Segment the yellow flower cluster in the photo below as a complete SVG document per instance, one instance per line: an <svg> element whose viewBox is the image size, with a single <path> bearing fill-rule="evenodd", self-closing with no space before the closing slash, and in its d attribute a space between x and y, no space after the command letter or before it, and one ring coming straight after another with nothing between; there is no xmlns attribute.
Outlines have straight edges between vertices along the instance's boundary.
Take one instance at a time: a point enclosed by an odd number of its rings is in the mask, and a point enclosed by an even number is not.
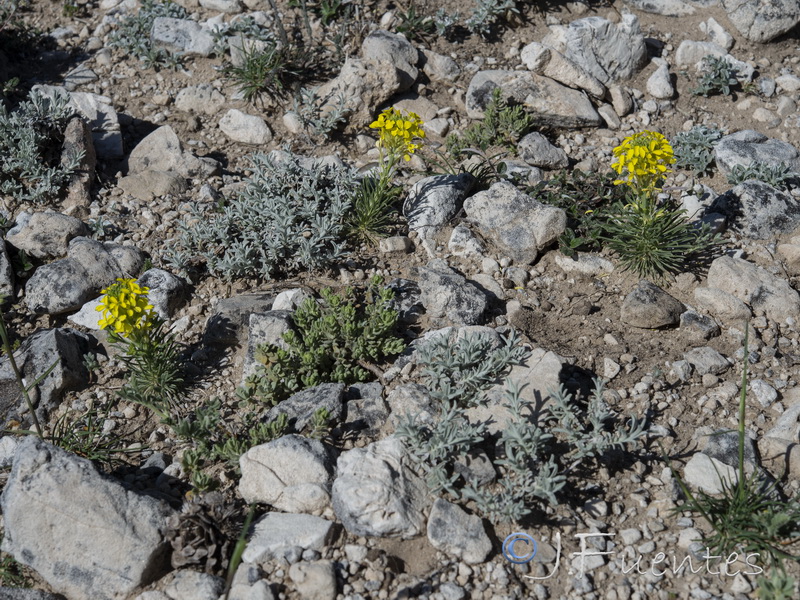
<svg viewBox="0 0 800 600"><path fill-rule="evenodd" d="M112 328L115 333L129 338L134 331L146 331L152 326L155 315L146 295L150 288L140 286L132 279L124 279L118 278L116 283L102 291L103 297L97 309L103 313L98 325L103 329Z"/></svg>
<svg viewBox="0 0 800 600"><path fill-rule="evenodd" d="M660 133L651 131L642 131L624 139L621 145L613 149L613 155L618 159L610 166L623 178L614 182L616 184L626 184L636 187L641 190L653 189L659 177L670 170L668 166L675 162L672 148L668 140Z"/></svg>
<svg viewBox="0 0 800 600"><path fill-rule="evenodd" d="M398 156L402 154L405 160L409 162L410 156L420 147L413 140L425 137L425 133L422 129L422 119L415 113L410 111L404 115L393 107L384 110L374 122L369 125L370 128L379 130L379 139L377 143L378 147Z"/></svg>

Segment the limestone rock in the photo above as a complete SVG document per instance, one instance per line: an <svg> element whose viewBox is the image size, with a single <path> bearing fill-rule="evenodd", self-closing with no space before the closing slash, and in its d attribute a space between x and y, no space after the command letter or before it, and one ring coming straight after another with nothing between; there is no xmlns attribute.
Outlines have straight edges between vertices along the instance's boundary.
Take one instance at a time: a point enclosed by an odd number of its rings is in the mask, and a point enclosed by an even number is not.
<svg viewBox="0 0 800 600"><path fill-rule="evenodd" d="M386 537L412 538L421 534L425 527L424 511L428 504L427 487L409 466L403 443L397 437L390 437L369 445L365 448L357 448L343 453L337 462L338 475L333 485L333 507L338 518L349 532L355 535Z"/></svg>
<svg viewBox="0 0 800 600"><path fill-rule="evenodd" d="M485 108L489 104L494 89L499 87L505 97L524 105L527 113L531 115L538 126L549 126L559 128L571 128L599 126L603 122L585 93L565 86L552 79L531 72L500 70L478 71L473 77L468 88L465 101L468 116L477 119L483 118Z"/></svg>
<svg viewBox="0 0 800 600"><path fill-rule="evenodd" d="M240 458L242 476L239 485L240 493L247 503L257 502L268 504L284 512L320 514L330 502L330 489L333 479L334 465L331 452L322 442L297 435L288 435L250 449Z"/></svg>
<svg viewBox="0 0 800 600"><path fill-rule="evenodd" d="M497 245L501 252L513 259L516 263L529 264L534 262L540 252L558 239L566 227L566 215L562 209L543 204L518 190L515 186L507 182L499 182L492 185L489 190L479 192L465 201L464 208L468 219L476 224L483 234Z"/></svg>
<svg viewBox="0 0 800 600"><path fill-rule="evenodd" d="M485 531L481 518L474 515L469 515L458 506L439 498L433 504L427 525L427 531L428 539L435 548L453 556L469 564L478 564L484 562L492 550L492 543Z"/></svg>
<svg viewBox="0 0 800 600"><path fill-rule="evenodd" d="M572 21L567 27L551 28L551 33L542 41L562 52L565 56L606 85L633 77L647 62L647 51L637 16L629 13L621 16L620 22L616 24L602 17L588 17Z"/></svg>
<svg viewBox="0 0 800 600"><path fill-rule="evenodd" d="M65 594L72 600L124 600L139 586L146 585L158 577L167 563L168 547L162 536L166 518L173 511L152 497L138 495L98 472L90 461L72 455L31 435L20 443L9 479L1 499L4 518L3 550L10 553L20 562L33 568L56 590Z"/></svg>
<svg viewBox="0 0 800 600"><path fill-rule="evenodd" d="M458 175L436 175L421 179L413 185L403 205L403 214L408 221L409 230L418 232L423 237L432 237L460 211L464 201L474 181L474 177L468 173L463 173Z"/></svg>
<svg viewBox="0 0 800 600"><path fill-rule="evenodd" d="M750 179L738 185L716 199L710 210L724 214L735 230L752 239L770 239L779 234L793 232L800 224L800 201L791 194L778 190L766 183Z"/></svg>
<svg viewBox="0 0 800 600"><path fill-rule="evenodd" d="M750 41L763 43L771 41L795 27L800 21L800 4L795 0L721 0L722 5L734 26Z"/></svg>
<svg viewBox="0 0 800 600"><path fill-rule="evenodd" d="M421 301L429 317L436 320L446 319L455 324L468 325L480 324L483 320L487 305L487 296L473 284L468 282L464 277L452 269L441 259L433 259L426 266L415 268L421 292Z"/></svg>
<svg viewBox="0 0 800 600"><path fill-rule="evenodd" d="M794 172L800 172L800 152L789 143L774 139L754 130L744 130L725 136L718 141L715 147L715 160L723 175L728 176L735 165L749 166L753 163L762 163L768 165L777 165L783 162Z"/></svg>
<svg viewBox="0 0 800 600"><path fill-rule="evenodd" d="M708 286L719 289L732 295L751 307L758 314L763 313L767 318L783 323L787 317L800 318L800 296L785 279L777 276L745 260L722 255L713 261L708 272Z"/></svg>

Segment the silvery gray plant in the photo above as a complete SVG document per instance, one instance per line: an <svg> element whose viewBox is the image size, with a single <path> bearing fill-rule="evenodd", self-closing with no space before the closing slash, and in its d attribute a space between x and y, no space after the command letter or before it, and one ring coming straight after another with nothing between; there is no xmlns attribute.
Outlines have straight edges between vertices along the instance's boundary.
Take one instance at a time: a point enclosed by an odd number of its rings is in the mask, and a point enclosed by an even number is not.
<svg viewBox="0 0 800 600"><path fill-rule="evenodd" d="M481 392L491 386L509 366L523 363L530 353L521 343L518 333L512 329L506 338L501 338L501 343L497 347L491 337L479 334L468 333L452 344L446 335L439 336L421 346L418 351L418 358L425 383L435 398L445 403L455 402L461 406L473 406L482 400Z"/></svg>
<svg viewBox="0 0 800 600"><path fill-rule="evenodd" d="M253 173L240 193L224 203L211 207L194 204L193 215L182 225L176 249L169 258L185 267L195 258L203 259L210 273L228 280L243 278L260 278L267 279L304 270L316 270L328 267L343 255L344 222L359 183L357 175L351 168L323 165L318 162L304 166L298 157L292 156L286 160L274 160L263 154L255 154L251 159Z"/></svg>
<svg viewBox="0 0 800 600"><path fill-rule="evenodd" d="M714 148L716 144L722 137L722 132L715 128L702 125L693 126L688 132L681 132L675 135L672 141L676 167L689 169L697 176L707 173L714 161Z"/></svg>
<svg viewBox="0 0 800 600"><path fill-rule="evenodd" d="M515 13L519 12L516 6L515 0L476 0L476 5L465 25L470 32L486 37L491 33L493 27L501 17L510 12Z"/></svg>
<svg viewBox="0 0 800 600"><path fill-rule="evenodd" d="M347 122L347 117L350 111L346 106L346 98L343 93L338 93L333 97L329 95L324 98L318 95L318 88L302 88L294 103L294 110L307 130L313 135L328 139L331 133ZM329 104L330 99L333 103Z"/></svg>
<svg viewBox="0 0 800 600"><path fill-rule="evenodd" d="M63 133L68 122L75 114L66 94L46 95L33 90L26 101L21 102L15 110L9 113L5 106L0 103L0 151L4 157L0 164L0 193L11 196L19 201L39 204L54 200L69 180L72 174L80 165L83 154L78 152L67 152L62 156Z"/></svg>
<svg viewBox="0 0 800 600"><path fill-rule="evenodd" d="M760 162L753 162L749 165L734 165L731 170L728 176L728 182L734 186L749 180L755 180L763 182L777 189L787 190L791 187L796 186L798 181L798 173L794 172L786 163L771 164Z"/></svg>
<svg viewBox="0 0 800 600"><path fill-rule="evenodd" d="M510 380L506 382L505 406L509 417L495 440L489 437L484 423L472 423L462 407L486 404L485 390L514 362L524 359L518 339L513 332L499 347L491 348L491 341L485 337L468 334L452 345L443 336L422 347L418 354L424 377L433 397L440 400L440 415L428 423L410 415L397 429L433 494L445 492L458 501L473 500L478 511L493 521L518 521L526 516L542 501L556 506L559 493L567 483L569 475L588 460L604 458L611 450L634 446L646 433L646 420L631 418L627 427L616 423L615 416L603 399L603 383L598 380L585 408L562 387L551 392L547 410L542 414L520 394L522 388ZM495 485L478 485L473 481L463 481L454 466L488 442L495 448L494 468L500 474Z"/></svg>

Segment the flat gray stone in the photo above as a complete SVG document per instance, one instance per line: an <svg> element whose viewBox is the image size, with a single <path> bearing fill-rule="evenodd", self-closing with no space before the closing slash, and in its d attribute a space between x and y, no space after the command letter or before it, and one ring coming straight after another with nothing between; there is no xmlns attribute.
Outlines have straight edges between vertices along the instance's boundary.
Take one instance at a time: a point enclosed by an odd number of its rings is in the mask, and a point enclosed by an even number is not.
<svg viewBox="0 0 800 600"><path fill-rule="evenodd" d="M361 59L349 56L345 61L337 77L321 85L317 92L319 97L327 99L320 107L323 112L336 109L339 96L345 99L344 109L351 113L350 124L356 127L366 126L373 120L375 111L394 95L404 90L404 86L407 81L399 69L390 63L377 61L369 58Z"/></svg>
<svg viewBox="0 0 800 600"><path fill-rule="evenodd" d="M742 130L721 138L714 147L716 163L724 175L729 175L735 165L749 166L753 163L762 163L766 165L777 165L784 162L792 171L800 173L800 152L791 144L772 138L753 130Z"/></svg>
<svg viewBox="0 0 800 600"><path fill-rule="evenodd" d="M606 85L633 77L647 62L647 51L637 16L628 13L621 15L620 22L616 24L602 17L597 16L578 19L562 27L551 27L551 33L542 42L562 52L566 57Z"/></svg>
<svg viewBox="0 0 800 600"><path fill-rule="evenodd" d="M421 292L420 299L429 317L435 320L448 320L451 324L466 325L482 324L488 304L486 295L475 285L469 282L461 275L451 268L441 259L433 259L425 267L416 267L414 271L418 280Z"/></svg>
<svg viewBox="0 0 800 600"><path fill-rule="evenodd" d="M200 56L207 57L213 53L215 43L211 32L203 28L196 22L190 19L182 19L167 17L157 17L153 23L150 39L155 47L162 48L189 56Z"/></svg>
<svg viewBox="0 0 800 600"><path fill-rule="evenodd" d="M14 227L10 229L6 235L6 241L18 249L25 251L28 255L38 259L51 259L66 256L69 241L75 237L88 235L89 231L82 221L73 217L52 211L38 212L33 213L25 211L17 216Z"/></svg>
<svg viewBox="0 0 800 600"><path fill-rule="evenodd" d="M281 511L296 513L321 514L330 502L330 491L335 466L331 449L319 441L292 434L249 449L240 459L241 477L239 484L239 492L248 504L255 502L268 504Z"/></svg>
<svg viewBox="0 0 800 600"><path fill-rule="evenodd" d="M796 318L800 317L800 296L787 281L743 259L723 256L714 260L709 268L707 279L708 287L719 289L732 295L751 307L756 314L764 314L767 318L782 323L789 317Z"/></svg>
<svg viewBox="0 0 800 600"><path fill-rule="evenodd" d="M566 168L569 163L569 158L564 150L555 146L543 135L536 132L528 134L521 139L518 144L517 151L519 155L524 161L530 165L547 169L557 169Z"/></svg>
<svg viewBox="0 0 800 600"><path fill-rule="evenodd" d="M140 173L129 175L121 178L118 182L118 187L126 194L143 201L148 202L156 198L168 195L177 196L187 191L188 185L185 178L173 172L147 170Z"/></svg>
<svg viewBox="0 0 800 600"><path fill-rule="evenodd" d="M302 598L310 600L335 600L337 596L337 581L336 572L332 562L328 560L310 562L303 561L292 564L289 569L289 575L297 591Z"/></svg>
<svg viewBox="0 0 800 600"><path fill-rule="evenodd" d="M586 94L563 85L547 77L524 71L498 70L478 71L473 77L468 88L465 100L468 117L476 119L483 118L485 109L491 100L494 88L502 89L503 96L525 106L526 112L531 115L536 125L564 128L595 127L601 125L602 121Z"/></svg>
<svg viewBox="0 0 800 600"><path fill-rule="evenodd" d="M184 297L184 285L182 280L169 272L162 269L152 268L143 273L137 280L138 285L149 288L147 297L161 319L168 320L180 306Z"/></svg>
<svg viewBox="0 0 800 600"><path fill-rule="evenodd" d="M211 116L217 113L225 103L225 96L214 88L210 83L204 83L187 87L183 89L176 95L174 104L176 109L186 112L190 112L198 114L203 114Z"/></svg>
<svg viewBox="0 0 800 600"><path fill-rule="evenodd" d="M427 531L428 539L435 548L468 564L479 564L485 561L492 550L492 541L487 535L481 518L475 515L470 515L458 506L439 498L433 503L427 525Z"/></svg>
<svg viewBox="0 0 800 600"><path fill-rule="evenodd" d="M337 383L326 383L298 392L271 409L267 414L267 421L277 418L281 414L286 414L288 418L288 427L290 431L301 432L310 424L314 414L319 408L326 408L330 415L331 423L341 422L343 415L343 406L345 385Z"/></svg>
<svg viewBox="0 0 800 600"><path fill-rule="evenodd" d="M746 304L741 300L735 296L725 291L714 288L702 287L697 287L694 292L694 299L698 307L710 313L719 319L730 322L743 321L752 317L752 313Z"/></svg>
<svg viewBox="0 0 800 600"><path fill-rule="evenodd" d="M4 518L3 550L13 555L16 560L33 568L55 590L74 600L121 600L128 597L137 587L146 585L157 578L169 563L168 546L163 535L166 519L173 510L151 497L138 495L98 472L92 463L44 442L32 435L20 442L9 479L1 499Z"/></svg>
<svg viewBox="0 0 800 600"><path fill-rule="evenodd" d="M397 69L400 75L400 92L408 89L415 83L419 73L417 66L419 59L419 51L402 35L383 30L374 30L363 40L361 51L363 57L393 66Z"/></svg>
<svg viewBox="0 0 800 600"><path fill-rule="evenodd" d="M174 572L172 579L165 589L166 596L172 600L218 600L225 587L225 580L220 577L186 569L181 569Z"/></svg>
<svg viewBox="0 0 800 600"><path fill-rule="evenodd" d="M272 133L270 129L262 118L256 115L248 115L236 109L231 109L219 120L219 128L227 137L233 141L251 145L263 145L269 143L272 139Z"/></svg>
<svg viewBox="0 0 800 600"><path fill-rule="evenodd" d="M686 361L693 366L696 372L701 376L709 373L718 375L729 369L731 365L726 358L713 348L707 346L692 349L682 355Z"/></svg>
<svg viewBox="0 0 800 600"><path fill-rule="evenodd" d="M421 179L413 185L403 205L403 214L408 222L409 229L417 232L424 238L431 237L439 231L461 210L464 200L472 186L475 178L467 172L457 175L437 175Z"/></svg>
<svg viewBox="0 0 800 600"><path fill-rule="evenodd" d="M220 344L229 345L241 343L246 339L250 315L254 313L263 313L268 311L272 308L275 298L274 292L261 292L252 294L244 294L222 299L216 305L212 314L206 323L203 340L205 344Z"/></svg>
<svg viewBox="0 0 800 600"><path fill-rule="evenodd" d="M711 210L725 215L734 230L752 239L770 239L779 234L793 232L800 224L800 201L792 195L776 189L764 182L749 179L720 196L714 201Z"/></svg>
<svg viewBox="0 0 800 600"><path fill-rule="evenodd" d="M702 490L710 494L722 493L725 483L729 488L738 482L738 473L736 469L708 456L702 452L695 453L683 469L683 479L688 485Z"/></svg>
<svg viewBox="0 0 800 600"><path fill-rule="evenodd" d="M532 42L523 48L519 57L528 69L540 75L547 77L574 89L583 90L598 99L602 99L606 91L606 87L592 75L551 47L536 42Z"/></svg>
<svg viewBox="0 0 800 600"><path fill-rule="evenodd" d="M221 168L218 162L210 158L199 158L188 152L184 152L181 142L172 128L168 124L160 127L141 140L133 150L128 159L128 166L129 174L137 174L148 170L174 172L184 177L208 177L219 173Z"/></svg>
<svg viewBox="0 0 800 600"><path fill-rule="evenodd" d="M621 319L624 323L639 328L654 329L679 325L681 313L685 310L682 303L654 284L646 280L641 280L635 289L626 296L621 306Z"/></svg>
<svg viewBox="0 0 800 600"><path fill-rule="evenodd" d="M281 560L287 552L291 552L296 548L322 551L329 542L333 533L333 523L320 517L309 515L271 512L264 515L253 525L253 532L242 556L243 563L258 563L270 560Z"/></svg>
<svg viewBox="0 0 800 600"><path fill-rule="evenodd" d="M88 372L83 364L83 357L92 347L92 338L80 332L70 329L42 329L29 336L15 353L16 363L26 381L31 382L43 374L55 363L55 368L31 391L31 399L40 418L61 404L65 391L82 389L87 385L89 376ZM11 413L19 415L28 411L27 405L22 397L12 368L8 360L2 359L0 363L0 417L5 423Z"/></svg>

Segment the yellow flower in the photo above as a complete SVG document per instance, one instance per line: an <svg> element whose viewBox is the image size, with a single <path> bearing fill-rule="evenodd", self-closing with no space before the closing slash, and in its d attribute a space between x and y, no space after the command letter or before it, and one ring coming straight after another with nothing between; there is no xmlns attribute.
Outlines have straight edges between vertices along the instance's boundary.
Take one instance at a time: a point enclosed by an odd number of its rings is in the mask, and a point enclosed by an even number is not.
<svg viewBox="0 0 800 600"><path fill-rule="evenodd" d="M152 326L155 315L153 307L146 298L150 288L140 286L132 279L124 279L118 278L116 283L101 291L103 295L100 305L95 309L102 312L102 317L99 321L99 326L103 329L111 328L117 334L128 337L135 331L145 331Z"/></svg>
<svg viewBox="0 0 800 600"><path fill-rule="evenodd" d="M379 137L377 144L379 148L387 150L391 154L397 156L402 155L406 161L410 161L410 155L414 153L420 146L412 141L426 136L422 128L422 120L416 113L409 111L406 115L393 108L387 108L379 115L377 120L368 126L373 129L378 129Z"/></svg>
<svg viewBox="0 0 800 600"><path fill-rule="evenodd" d="M675 160L672 147L667 139L661 133L650 131L643 131L624 139L621 145L613 149L613 153L617 160L611 166L622 178L613 183L618 184L628 184L641 190L654 189L659 177L670 171L669 167Z"/></svg>

